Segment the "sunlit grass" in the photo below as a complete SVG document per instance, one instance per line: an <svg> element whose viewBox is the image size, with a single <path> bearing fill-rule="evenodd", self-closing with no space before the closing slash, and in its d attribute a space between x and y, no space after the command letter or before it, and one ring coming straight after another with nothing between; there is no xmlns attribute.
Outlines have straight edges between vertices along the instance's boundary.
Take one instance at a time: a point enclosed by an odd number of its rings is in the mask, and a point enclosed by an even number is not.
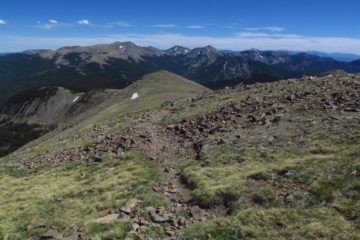
<svg viewBox="0 0 360 240"><path fill-rule="evenodd" d="M67 226L74 224L80 227L94 227L90 225L93 220L107 214L107 211L123 206L129 198L134 197L141 199L144 206L163 204L163 199L151 191L151 186L154 182L159 180L156 169L139 153L129 153L125 159L109 159L97 166L74 165L42 170L36 173L29 173L23 172L23 176L15 176L14 171L10 172L6 169L1 169L0 176L0 231L6 239L38 239L39 230L33 228L40 220L63 230ZM114 231L108 227L104 231Z"/></svg>

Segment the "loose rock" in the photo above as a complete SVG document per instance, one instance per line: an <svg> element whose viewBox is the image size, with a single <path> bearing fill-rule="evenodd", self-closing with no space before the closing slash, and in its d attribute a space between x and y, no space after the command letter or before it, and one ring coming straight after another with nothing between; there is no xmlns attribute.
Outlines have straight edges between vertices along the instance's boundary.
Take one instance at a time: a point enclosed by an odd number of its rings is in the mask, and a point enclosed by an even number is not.
<svg viewBox="0 0 360 240"><path fill-rule="evenodd" d="M109 215L96 219L95 222L101 224L109 224L109 223L114 221L117 220L119 215L117 214L109 214Z"/></svg>
<svg viewBox="0 0 360 240"><path fill-rule="evenodd" d="M198 206L194 206L190 208L190 213L192 217L196 220L200 220L202 218L203 214L203 210Z"/></svg>

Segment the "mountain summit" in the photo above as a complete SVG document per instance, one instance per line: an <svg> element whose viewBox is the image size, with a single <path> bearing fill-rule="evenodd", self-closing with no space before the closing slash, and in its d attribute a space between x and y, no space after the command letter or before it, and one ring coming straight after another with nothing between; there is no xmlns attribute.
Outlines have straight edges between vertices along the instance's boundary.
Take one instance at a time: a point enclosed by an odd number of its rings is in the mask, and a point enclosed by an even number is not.
<svg viewBox="0 0 360 240"><path fill-rule="evenodd" d="M169 49L165 50L165 54L177 56L178 55L183 55L187 54L190 50L191 49L181 46L177 45Z"/></svg>
<svg viewBox="0 0 360 240"><path fill-rule="evenodd" d="M68 65L72 63L69 55L75 55L75 53L77 57L76 61L80 61L84 64L89 63L93 63L106 64L107 60L111 58L127 60L138 62L143 60L143 57L155 56L159 56L163 54L161 50L151 47L140 47L135 44L131 42L115 42L111 44L101 44L90 46L84 47L76 46L68 47L64 47L60 48L55 51L47 50L36 50L24 51L23 53L27 54L36 55L54 60L57 64L64 65Z"/></svg>
<svg viewBox="0 0 360 240"><path fill-rule="evenodd" d="M152 47L142 47L130 42L115 42L111 44L101 44L90 46L73 46L60 48L54 51L50 50L32 50L0 56L0 84L5 87L0 89L0 103L12 95L24 90L44 86L55 85L78 91L87 91L100 88L124 88L147 74L161 70L167 70L175 73L206 86L215 89L242 84L250 84L258 82L267 82L287 78L318 74L334 70L343 70L349 72L360 72L360 66L358 62L342 62L326 57L321 57L306 53L291 53L284 51L263 51L252 49L247 51L224 53L211 46L190 49L180 46L175 46L166 50L162 50Z"/></svg>

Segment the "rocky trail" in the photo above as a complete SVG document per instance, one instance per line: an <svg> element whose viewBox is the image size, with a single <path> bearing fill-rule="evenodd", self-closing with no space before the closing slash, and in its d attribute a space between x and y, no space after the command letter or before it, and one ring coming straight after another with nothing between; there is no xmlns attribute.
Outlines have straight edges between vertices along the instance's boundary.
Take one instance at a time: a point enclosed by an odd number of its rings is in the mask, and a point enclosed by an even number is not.
<svg viewBox="0 0 360 240"><path fill-rule="evenodd" d="M134 198L129 200L126 205L118 209L109 209L107 215L95 220L97 222L101 224L107 224L116 219L118 219L131 224L132 229L128 234L128 239L146 239L144 233L147 229L149 225L149 221L142 216L147 215L153 224L158 224L164 229L167 236L172 237L176 231L181 229L188 225L203 221L207 219L216 217L219 211L215 211L201 208L192 200L191 191L181 180L181 164L188 160L194 159L196 154L192 141L184 141L181 136L173 134L159 124L162 119L169 114L169 111L161 110L155 111L147 112L133 122L133 126L120 133L111 134L106 136L98 136L95 144L87 147L69 149L52 155L42 155L32 159L23 164L29 167L37 166L51 163L52 166L58 166L66 162L76 161L76 159L80 159L85 164L101 164L103 156L116 156L121 159L127 151L134 150L142 151L150 159L157 165L162 181L152 187L153 191L163 196L167 203L166 206L155 208L150 206L144 209L139 208L139 200ZM69 239L84 239L82 231L73 231ZM44 234L44 239L52 239L50 235L54 231L51 229Z"/></svg>
<svg viewBox="0 0 360 240"><path fill-rule="evenodd" d="M197 204L192 201L191 191L181 180L181 164L188 160L194 159L195 153L192 143L181 141L177 135L170 134L158 123L170 113L167 111L156 111L147 113L143 116L130 128L121 134L113 136L110 142L119 144L110 146L120 156L125 150L136 149L141 150L157 165L163 180L162 182L153 186L153 191L161 195L166 199L167 205L159 208L147 207L144 211L149 214L151 220L156 223L164 225L166 234L170 237L174 235L177 230L181 229L187 225L199 222L211 217L215 217L212 211L200 208ZM135 216L134 220L130 219L133 230L129 232L129 239L133 239L134 235L141 239L141 234L146 228L146 224L139 218ZM127 218L122 211L121 216Z"/></svg>

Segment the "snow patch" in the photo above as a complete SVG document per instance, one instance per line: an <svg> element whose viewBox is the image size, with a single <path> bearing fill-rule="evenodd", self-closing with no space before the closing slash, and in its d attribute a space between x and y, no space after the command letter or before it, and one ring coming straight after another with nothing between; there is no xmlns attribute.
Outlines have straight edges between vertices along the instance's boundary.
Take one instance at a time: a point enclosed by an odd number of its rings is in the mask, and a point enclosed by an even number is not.
<svg viewBox="0 0 360 240"><path fill-rule="evenodd" d="M72 103L75 103L79 98L79 96L77 96L73 99Z"/></svg>
<svg viewBox="0 0 360 240"><path fill-rule="evenodd" d="M132 100L133 100L139 97L138 93L136 92L132 94L131 99Z"/></svg>

